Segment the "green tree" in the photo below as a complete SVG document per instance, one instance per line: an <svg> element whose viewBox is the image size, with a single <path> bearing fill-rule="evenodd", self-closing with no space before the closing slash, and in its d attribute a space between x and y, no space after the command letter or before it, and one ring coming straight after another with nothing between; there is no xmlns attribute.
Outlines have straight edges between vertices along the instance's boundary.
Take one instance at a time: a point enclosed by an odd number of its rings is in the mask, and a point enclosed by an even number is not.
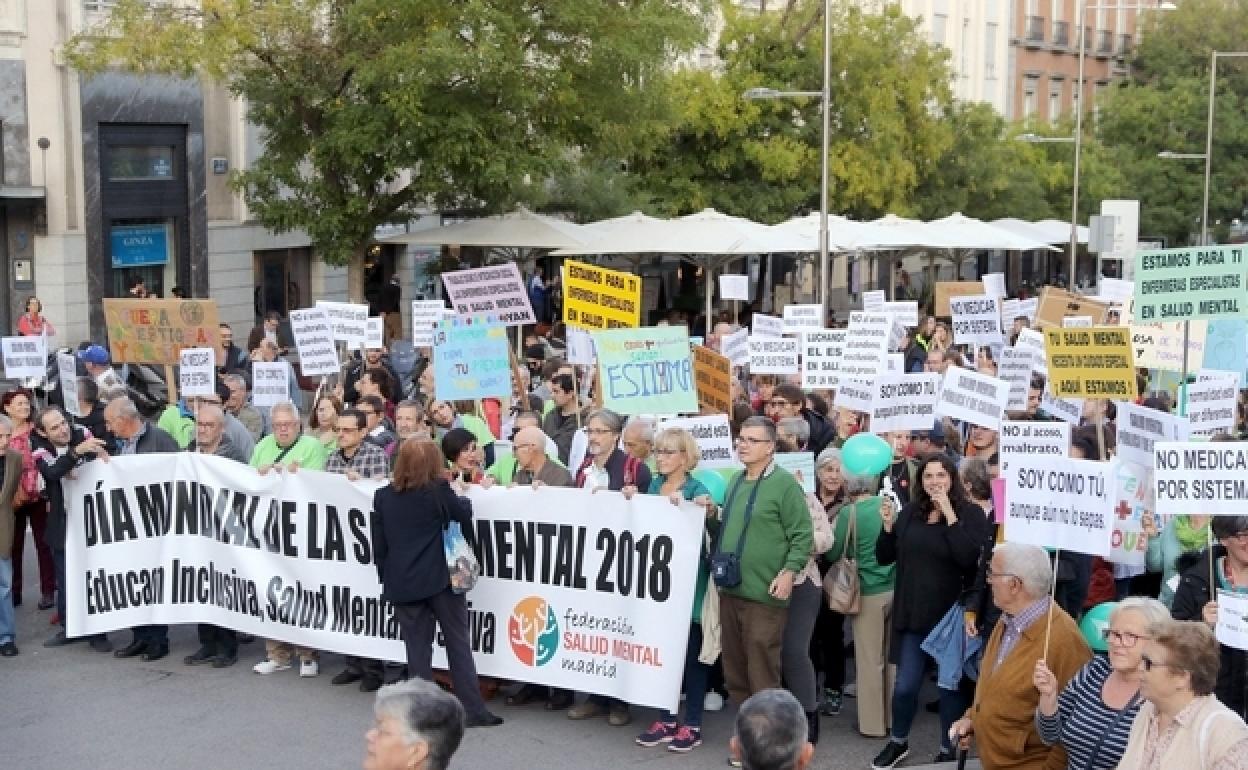
<svg viewBox="0 0 1248 770"><path fill-rule="evenodd" d="M682 112L670 132L657 131L648 147L634 156L632 166L655 201L657 214L687 214L708 206L771 223L819 207L821 120L819 98L746 101L742 93L755 86L797 91L819 91L822 87L822 1L792 0L773 12L740 11L731 1L722 4L725 22L717 50L723 66L715 70L686 70L671 74L667 87ZM867 13L844 0L833 3L829 209L858 217L871 217L890 211L905 214L915 210L914 193L932 165L952 142L951 130L938 114L950 104L948 52L925 42L916 22L892 4L879 13Z"/></svg>
<svg viewBox="0 0 1248 770"><path fill-rule="evenodd" d="M264 152L251 167L232 176L259 221L274 231L306 230L326 263L351 265L349 293L362 297L362 256L378 224L403 219L422 205L497 212L536 194L533 187L563 166L571 148L588 147L601 156L626 157L639 133L662 121L666 95L647 85L662 76L671 55L692 45L703 36L703 0L675 4L665 0L616 0L607 4L582 0L544 0L539 4L492 0L204 0L195 8L122 0L102 26L74 38L67 47L70 63L89 74L107 67L212 78L248 104L248 118L264 132Z"/></svg>

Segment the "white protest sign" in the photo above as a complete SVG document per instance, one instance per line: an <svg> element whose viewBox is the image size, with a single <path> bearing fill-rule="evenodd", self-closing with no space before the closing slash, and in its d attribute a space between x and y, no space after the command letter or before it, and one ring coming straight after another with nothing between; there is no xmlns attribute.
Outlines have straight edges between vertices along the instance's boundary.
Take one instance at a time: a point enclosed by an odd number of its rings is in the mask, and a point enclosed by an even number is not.
<svg viewBox="0 0 1248 770"><path fill-rule="evenodd" d="M1045 422L1011 421L1006 420L1001 423L999 434L999 452L1001 475L1005 474L1018 462L1032 456L1039 456L1052 458L1069 456L1071 425L1060 422Z"/></svg>
<svg viewBox="0 0 1248 770"><path fill-rule="evenodd" d="M1203 514L1224 515L1248 515L1248 442L1155 442L1153 474L1156 499L1156 512L1160 515L1177 515L1198 511Z"/></svg>
<svg viewBox="0 0 1248 770"><path fill-rule="evenodd" d="M1062 319L1062 328L1089 328L1093 327L1093 320L1091 316L1067 316Z"/></svg>
<svg viewBox="0 0 1248 770"><path fill-rule="evenodd" d="M1035 356L1031 349L1019 347L1007 347L1002 350L998 365L998 377L1008 383L1010 388L1006 406L1006 411L1022 411L1026 409L1031 380L1035 366Z"/></svg>
<svg viewBox="0 0 1248 770"><path fill-rule="evenodd" d="M407 660L394 606L383 599L372 555L377 536L369 531L374 492L384 485L317 471L260 475L248 467L210 454L179 453L120 457L81 466L65 485L69 532L67 538L68 635L80 636L151 624L208 623L309 648L390 661ZM482 573L471 593L469 642L480 675L601 694L638 704L673 709L678 705L690 624L671 622L692 612L705 513L693 504L672 505L666 497L571 490L566 487L467 489L472 505L471 539L477 545ZM225 527L213 527L213 508L234 511ZM434 667L445 667L445 653L434 641ZM105 508L96 508L96 488L102 491ZM594 509L593 523L586 522L586 507Z"/></svg>
<svg viewBox="0 0 1248 770"><path fill-rule="evenodd" d="M1003 298L1007 295L1005 277L1003 273L989 273L983 275L981 279L984 287L986 297Z"/></svg>
<svg viewBox="0 0 1248 770"><path fill-rule="evenodd" d="M840 371L841 377L870 378L886 371L886 365L889 341L893 326L892 316L884 313L855 312L850 313L850 320L842 356Z"/></svg>
<svg viewBox="0 0 1248 770"><path fill-rule="evenodd" d="M748 364L750 359L750 352L749 343L750 329L744 328L721 338L721 354L728 358L734 367Z"/></svg>
<svg viewBox="0 0 1248 770"><path fill-rule="evenodd" d="M349 349L354 349L363 344L367 334L368 306L361 304L343 303L318 300L315 306L324 311L328 320L334 340L345 342Z"/></svg>
<svg viewBox="0 0 1248 770"><path fill-rule="evenodd" d="M801 486L804 492L809 495L814 494L816 477L813 452L778 452L773 456L776 465L792 474Z"/></svg>
<svg viewBox="0 0 1248 770"><path fill-rule="evenodd" d="M867 312L885 312L885 306L887 301L885 291L881 290L873 290L863 292L863 310Z"/></svg>
<svg viewBox="0 0 1248 770"><path fill-rule="evenodd" d="M1201 320L1187 322L1186 336L1183 322L1175 322L1156 325L1131 325L1132 340L1135 351L1135 365L1140 368L1180 371L1196 369L1203 362L1209 322ZM1186 349L1187 366L1184 365L1184 353Z"/></svg>
<svg viewBox="0 0 1248 770"><path fill-rule="evenodd" d="M874 396L874 388L869 383L861 381L842 379L835 393L834 406L847 409L855 412L866 413L870 412Z"/></svg>
<svg viewBox="0 0 1248 770"><path fill-rule="evenodd" d="M566 331L566 350L568 363L575 365L595 365L596 357L593 339L590 332L573 326L567 326Z"/></svg>
<svg viewBox="0 0 1248 770"><path fill-rule="evenodd" d="M806 389L829 389L837 387L839 379L839 367L847 330L806 330L801 335L802 369L802 379L801 388Z"/></svg>
<svg viewBox="0 0 1248 770"><path fill-rule="evenodd" d="M384 347L384 319L381 317L369 317L366 322L366 331L365 338L363 342L363 348L370 349L379 349ZM353 350L360 349L361 345L348 343L347 348Z"/></svg>
<svg viewBox="0 0 1248 770"><path fill-rule="evenodd" d="M1021 308L1021 301L1016 299L1003 299L1001 303L1001 310L1003 323L1003 327L1010 327L1018 317L1022 315Z"/></svg>
<svg viewBox="0 0 1248 770"><path fill-rule="evenodd" d="M182 397L205 396L215 394L215 360L214 351L210 348L185 348L180 353L178 394Z"/></svg>
<svg viewBox="0 0 1248 770"><path fill-rule="evenodd" d="M79 400L78 380L75 357L71 354L57 352L57 360L58 380L61 387L64 406L71 415L78 417L84 417Z"/></svg>
<svg viewBox="0 0 1248 770"><path fill-rule="evenodd" d="M1112 305L1129 303L1134 299L1135 287L1134 281L1106 277L1101 276L1098 295L1105 302Z"/></svg>
<svg viewBox="0 0 1248 770"><path fill-rule="evenodd" d="M290 399L289 366L285 361L263 362L256 361L252 363L253 373L252 404L257 407L270 407L278 403L286 401Z"/></svg>
<svg viewBox="0 0 1248 770"><path fill-rule="evenodd" d="M1189 427L1185 418L1128 402L1119 402L1117 406L1116 429L1116 454L1121 460L1150 469L1154 461L1154 446L1156 442L1169 442L1184 441L1188 439Z"/></svg>
<svg viewBox="0 0 1248 770"><path fill-rule="evenodd" d="M736 455L728 416L723 414L709 416L665 419L659 425L660 430L668 428L680 428L689 433L697 442L701 456L696 467L709 469L726 468L740 468L741 464Z"/></svg>
<svg viewBox="0 0 1248 770"><path fill-rule="evenodd" d="M1002 380L973 371L950 365L945 372L940 402L937 407L937 414L993 430L998 430L1009 391L1009 384Z"/></svg>
<svg viewBox="0 0 1248 770"><path fill-rule="evenodd" d="M1007 481L1006 509L1004 523L1009 541L1106 557L1110 555L1114 521L1112 508L1114 496L1113 464L1065 457L1028 456L1015 459L1008 474L1003 472Z"/></svg>
<svg viewBox="0 0 1248 770"><path fill-rule="evenodd" d="M750 301L749 275L742 275L720 274L719 279L720 296L722 300Z"/></svg>
<svg viewBox="0 0 1248 770"><path fill-rule="evenodd" d="M1217 594L1218 611L1215 632L1216 639L1222 644L1238 650L1248 650L1248 596L1226 591L1219 588Z"/></svg>
<svg viewBox="0 0 1248 770"><path fill-rule="evenodd" d="M764 337L780 337L784 335L784 323L783 319L773 316L758 313L754 313L751 317L751 328L750 332L751 336Z"/></svg>
<svg viewBox="0 0 1248 770"><path fill-rule="evenodd" d="M762 337L751 335L748 340L749 350L749 366L751 374L798 374L798 360L800 341L796 338L772 337Z"/></svg>
<svg viewBox="0 0 1248 770"><path fill-rule="evenodd" d="M413 300L411 303L412 339L414 347L432 347L434 332L437 326L445 316L446 312L451 311L439 300Z"/></svg>
<svg viewBox="0 0 1248 770"><path fill-rule="evenodd" d="M340 370L338 355L334 345L335 339L326 312L321 308L290 310L289 316L292 332L298 353L302 373L307 376L319 376L337 374Z"/></svg>
<svg viewBox="0 0 1248 770"><path fill-rule="evenodd" d="M44 350L45 340L41 337L31 336L1 337L5 378L20 380L29 378L41 380L46 376L47 361Z"/></svg>
<svg viewBox="0 0 1248 770"><path fill-rule="evenodd" d="M886 372L889 373L903 374L905 366L904 361L905 357L903 353L889 353L886 357Z"/></svg>
<svg viewBox="0 0 1248 770"><path fill-rule="evenodd" d="M797 334L810 329L820 329L824 328L823 309L822 305L816 304L798 304L794 305L786 305L783 310L783 331L787 334Z"/></svg>
<svg viewBox="0 0 1248 770"><path fill-rule="evenodd" d="M916 328L919 324L919 314L917 301L896 301L894 302L885 302L883 311L893 315L896 323L906 328Z"/></svg>
<svg viewBox="0 0 1248 770"><path fill-rule="evenodd" d="M1120 456L1115 464L1114 530L1111 539L1111 551L1108 560L1114 563L1138 567L1145 567L1148 547L1148 536L1143 533L1143 519L1145 515L1152 516L1154 507L1151 467L1143 467L1131 462L1123 461Z"/></svg>
<svg viewBox="0 0 1248 770"><path fill-rule="evenodd" d="M1028 298L1030 299L1021 300L1019 306L1019 314L1027 317L1030 322L1034 323L1038 307L1039 298Z"/></svg>
<svg viewBox="0 0 1248 770"><path fill-rule="evenodd" d="M1047 414L1077 426L1082 421L1083 399L1054 396L1050 388L1044 387L1041 393L1041 409ZM1047 358L1044 335L1040 332L1032 329L1022 329L1018 337L1016 347L1032 351L1034 363L1033 372L1043 378L1047 386L1048 375Z"/></svg>
<svg viewBox="0 0 1248 770"><path fill-rule="evenodd" d="M965 297L953 297L949 299L955 343L959 345L999 345L1002 341L1001 319L999 298L981 295Z"/></svg>
<svg viewBox="0 0 1248 770"><path fill-rule="evenodd" d="M935 409L940 397L942 381L938 373L917 374L891 374L880 377L872 383L873 392L870 412L870 429L872 433L879 434L896 431L930 430L935 420Z"/></svg>
<svg viewBox="0 0 1248 770"><path fill-rule="evenodd" d="M533 324L537 322L518 266L513 262L502 264L442 273L442 278L449 301L458 316L486 316L506 326Z"/></svg>
<svg viewBox="0 0 1248 770"><path fill-rule="evenodd" d="M1209 378L1186 386L1186 414L1192 435L1211 435L1222 432L1234 432L1237 413L1238 377L1236 373L1213 372L1225 376Z"/></svg>

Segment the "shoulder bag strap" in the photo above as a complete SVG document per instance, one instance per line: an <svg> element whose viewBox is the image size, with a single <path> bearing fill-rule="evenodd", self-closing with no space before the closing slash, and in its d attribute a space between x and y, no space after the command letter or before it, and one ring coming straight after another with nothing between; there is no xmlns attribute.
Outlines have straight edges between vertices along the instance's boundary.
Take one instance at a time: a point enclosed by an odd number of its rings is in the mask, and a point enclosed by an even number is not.
<svg viewBox="0 0 1248 770"><path fill-rule="evenodd" d="M725 502L722 508L723 516L712 547L712 554L719 552L722 539L723 532L726 526L733 502L744 477L744 470L736 478L726 497Z"/></svg>
<svg viewBox="0 0 1248 770"><path fill-rule="evenodd" d="M753 487L749 496L744 514L744 519L741 531L737 540L735 551L738 559L743 552L744 544L756 499L759 490L764 480L761 475Z"/></svg>

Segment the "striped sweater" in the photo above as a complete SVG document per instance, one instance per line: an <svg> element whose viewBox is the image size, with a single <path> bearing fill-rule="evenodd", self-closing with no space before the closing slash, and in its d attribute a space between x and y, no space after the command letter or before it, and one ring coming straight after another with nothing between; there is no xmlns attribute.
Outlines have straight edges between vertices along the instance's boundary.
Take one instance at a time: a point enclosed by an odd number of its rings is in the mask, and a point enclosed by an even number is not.
<svg viewBox="0 0 1248 770"><path fill-rule="evenodd" d="M1137 698L1119 718L1119 712L1107 706L1102 699L1102 690L1112 670L1107 658L1098 655L1087 663L1071 680L1058 696L1058 710L1052 717L1046 717L1037 709L1036 726L1041 739L1049 745L1059 743L1066 748L1068 760L1067 767L1073 770L1114 770L1126 749L1131 726L1143 700Z"/></svg>

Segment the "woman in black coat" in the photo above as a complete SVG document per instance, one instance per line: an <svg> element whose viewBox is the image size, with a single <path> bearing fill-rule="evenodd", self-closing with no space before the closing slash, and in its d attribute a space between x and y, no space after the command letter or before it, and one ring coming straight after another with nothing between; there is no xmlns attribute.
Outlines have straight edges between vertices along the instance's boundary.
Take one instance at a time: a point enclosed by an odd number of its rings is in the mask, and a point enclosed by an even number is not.
<svg viewBox="0 0 1248 770"><path fill-rule="evenodd" d="M432 680L432 648L436 624L442 627L454 691L464 705L468 727L499 725L504 721L490 712L481 696L469 638L469 619L465 595L453 593L443 545L443 532L453 519L466 528L471 525L472 510L470 501L455 494L446 479L442 452L433 441L409 440L403 443L396 458L393 482L375 492L371 520L374 561L383 589L383 597L392 603L405 642L409 675Z"/></svg>
<svg viewBox="0 0 1248 770"><path fill-rule="evenodd" d="M892 725L889 743L877 758L876 766L891 766L908 753L908 732L917 710L918 696L929 658L920 648L923 641L971 584L988 528L985 512L968 498L954 462L945 454L934 454L921 458L912 502L901 510L894 520L882 507L883 529L876 543L877 560L880 565L896 564L890 651L890 662L897 665L892 707ZM948 743L948 729L967 707L958 692L940 689L940 711L942 726L941 762L954 756Z"/></svg>

